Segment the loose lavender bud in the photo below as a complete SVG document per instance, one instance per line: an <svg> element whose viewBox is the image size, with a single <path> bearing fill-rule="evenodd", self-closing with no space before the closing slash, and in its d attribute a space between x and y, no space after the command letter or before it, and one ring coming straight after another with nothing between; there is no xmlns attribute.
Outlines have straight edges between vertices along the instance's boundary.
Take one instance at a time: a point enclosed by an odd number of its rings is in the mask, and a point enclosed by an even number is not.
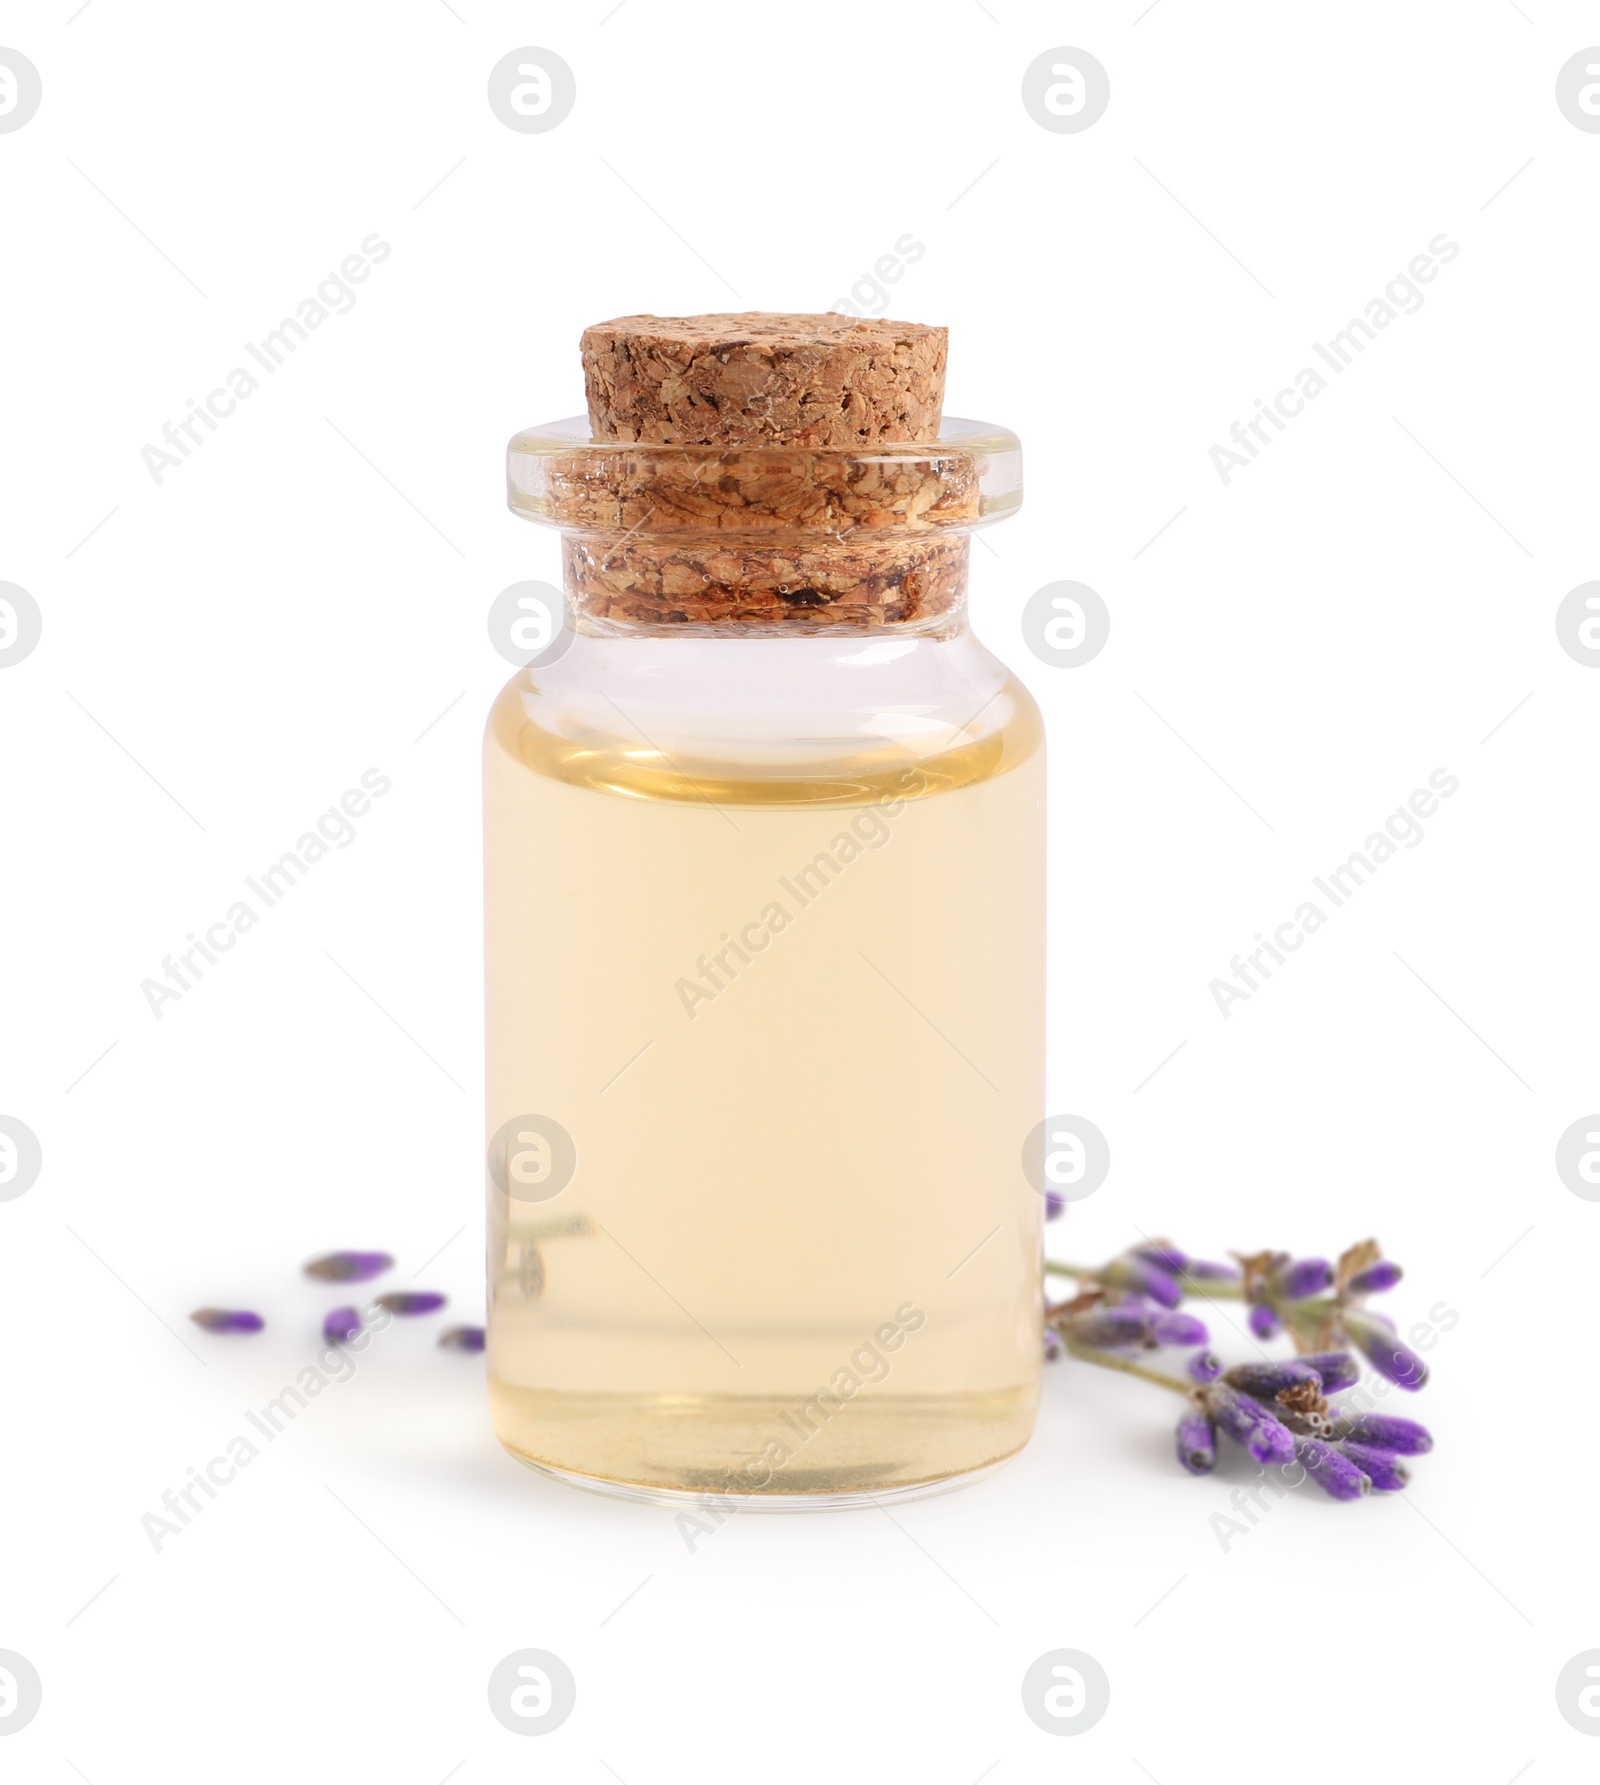
<svg viewBox="0 0 1600 1785"><path fill-rule="evenodd" d="M441 1333L438 1342L441 1347L470 1352L482 1352L485 1347L486 1334L483 1327L466 1325L451 1328Z"/></svg>
<svg viewBox="0 0 1600 1785"><path fill-rule="evenodd" d="M1188 1268L1189 1262L1186 1254L1173 1246L1157 1243L1147 1243L1130 1248L1134 1256L1164 1271L1175 1274L1181 1274Z"/></svg>
<svg viewBox="0 0 1600 1785"><path fill-rule="evenodd" d="M1150 1317L1142 1307L1106 1307L1102 1306L1089 1311L1068 1323L1068 1334L1074 1341L1093 1348L1112 1349L1146 1346L1150 1345Z"/></svg>
<svg viewBox="0 0 1600 1785"><path fill-rule="evenodd" d="M446 1305L447 1298L442 1294L431 1292L391 1292L378 1298L378 1305L399 1316L418 1316L433 1313Z"/></svg>
<svg viewBox="0 0 1600 1785"><path fill-rule="evenodd" d="M1360 1294L1378 1293L1389 1290L1399 1283L1403 1275L1402 1266L1391 1261L1380 1261L1351 1278L1346 1287L1348 1291Z"/></svg>
<svg viewBox="0 0 1600 1785"><path fill-rule="evenodd" d="M1157 1344L1179 1346L1203 1345L1209 1337L1205 1324L1194 1316L1181 1312L1161 1312L1150 1320L1150 1330Z"/></svg>
<svg viewBox="0 0 1600 1785"><path fill-rule="evenodd" d="M1175 1278L1158 1266L1131 1255L1124 1255L1107 1266L1100 1279L1111 1287L1141 1292L1168 1309L1177 1307L1182 1299L1181 1290Z"/></svg>
<svg viewBox="0 0 1600 1785"><path fill-rule="evenodd" d="M1228 1368L1222 1379L1231 1387L1257 1399L1272 1401L1281 1391L1300 1385L1309 1385L1320 1390L1324 1386L1320 1374L1306 1359L1243 1362Z"/></svg>
<svg viewBox="0 0 1600 1785"><path fill-rule="evenodd" d="M1352 1387L1359 1380L1359 1368L1354 1357L1347 1351L1308 1354L1297 1360L1315 1369L1322 1379L1323 1394L1331 1395Z"/></svg>
<svg viewBox="0 0 1600 1785"><path fill-rule="evenodd" d="M1409 1471L1393 1453L1357 1443L1345 1442L1336 1446L1347 1460L1369 1477L1373 1489L1381 1492L1400 1491L1409 1483Z"/></svg>
<svg viewBox="0 0 1600 1785"><path fill-rule="evenodd" d="M1374 1412L1347 1412L1336 1414L1333 1423L1334 1436L1341 1441L1350 1440L1390 1452L1406 1455L1421 1455L1431 1451L1433 1444L1431 1433L1420 1423L1403 1417Z"/></svg>
<svg viewBox="0 0 1600 1785"><path fill-rule="evenodd" d="M1183 1416L1176 1430L1176 1451L1181 1465L1191 1474L1202 1475L1211 1472L1216 1460L1215 1428L1207 1412L1196 1408Z"/></svg>
<svg viewBox="0 0 1600 1785"><path fill-rule="evenodd" d="M344 1282L365 1282L391 1268L394 1261L390 1255L382 1252L340 1251L321 1256L308 1262L304 1267L305 1274L321 1280Z"/></svg>
<svg viewBox="0 0 1600 1785"><path fill-rule="evenodd" d="M259 1314L246 1310L227 1310L211 1308L200 1308L191 1314L191 1320L208 1332L229 1334L258 1332L264 1328L265 1322Z"/></svg>
<svg viewBox="0 0 1600 1785"><path fill-rule="evenodd" d="M1330 1287L1333 1281L1333 1269L1326 1259L1311 1258L1292 1263L1284 1270L1281 1280L1282 1295L1291 1300L1301 1300L1321 1294Z"/></svg>
<svg viewBox="0 0 1600 1785"><path fill-rule="evenodd" d="M1198 1383L1210 1383L1220 1376L1222 1369L1220 1362L1211 1350L1202 1350L1193 1353L1187 1362L1186 1369L1190 1379Z"/></svg>
<svg viewBox="0 0 1600 1785"><path fill-rule="evenodd" d="M330 1343L346 1343L362 1330L363 1323L357 1310L353 1307L342 1307L330 1311L323 1322L323 1336Z"/></svg>
<svg viewBox="0 0 1600 1785"><path fill-rule="evenodd" d="M1248 1316L1248 1323L1252 1333L1259 1339L1267 1340L1276 1336L1280 1329L1279 1317L1271 1307L1265 1304L1258 1303L1251 1305Z"/></svg>
<svg viewBox="0 0 1600 1785"><path fill-rule="evenodd" d="M1372 1485L1370 1478L1359 1468L1327 1443L1309 1438L1299 1440L1296 1450L1297 1457L1312 1480L1333 1498L1345 1501L1357 1499L1366 1495Z"/></svg>
<svg viewBox="0 0 1600 1785"><path fill-rule="evenodd" d="M1184 1268L1183 1274L1196 1281L1209 1281L1230 1282L1237 1281L1241 1274L1235 1266L1191 1259Z"/></svg>
<svg viewBox="0 0 1600 1785"><path fill-rule="evenodd" d="M1382 1323L1367 1316L1346 1312L1344 1323L1350 1337L1378 1372L1399 1387L1412 1391L1420 1389L1427 1380L1428 1370L1422 1359Z"/></svg>
<svg viewBox="0 0 1600 1785"><path fill-rule="evenodd" d="M1205 1404L1217 1424L1233 1439L1245 1447L1254 1460L1262 1463L1287 1462L1295 1455L1295 1438L1285 1425L1259 1403L1241 1394L1220 1381L1210 1385L1205 1394Z"/></svg>
<svg viewBox="0 0 1600 1785"><path fill-rule="evenodd" d="M1060 1217L1065 1207L1065 1198L1057 1192L1047 1190L1045 1198L1045 1221L1053 1221Z"/></svg>

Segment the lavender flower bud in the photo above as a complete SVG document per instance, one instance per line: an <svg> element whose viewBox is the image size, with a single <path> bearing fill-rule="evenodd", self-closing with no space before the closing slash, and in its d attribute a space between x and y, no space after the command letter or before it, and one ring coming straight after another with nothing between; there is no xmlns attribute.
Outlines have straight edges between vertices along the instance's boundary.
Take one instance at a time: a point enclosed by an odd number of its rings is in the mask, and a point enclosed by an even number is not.
<svg viewBox="0 0 1600 1785"><path fill-rule="evenodd" d="M1205 1405L1217 1424L1232 1438L1246 1448L1254 1460L1261 1463L1288 1462L1295 1455L1295 1438L1285 1425L1259 1403L1239 1393L1223 1382L1214 1382L1205 1390Z"/></svg>
<svg viewBox="0 0 1600 1785"><path fill-rule="evenodd" d="M1101 1274L1101 1281L1110 1287L1135 1291L1146 1295L1166 1308L1176 1308L1182 1299L1180 1287L1172 1275L1158 1266L1131 1255L1124 1255L1107 1266Z"/></svg>
<svg viewBox="0 0 1600 1785"><path fill-rule="evenodd" d="M303 1268L306 1275L323 1280L365 1282L391 1268L394 1261L389 1254L381 1252L339 1251L310 1260Z"/></svg>
<svg viewBox="0 0 1600 1785"><path fill-rule="evenodd" d="M1362 1498L1372 1486L1370 1478L1352 1462L1328 1444L1316 1439L1303 1439L1298 1442L1296 1456L1312 1480L1333 1498L1346 1501Z"/></svg>
<svg viewBox="0 0 1600 1785"><path fill-rule="evenodd" d="M1231 1282L1237 1281L1241 1274L1235 1266L1191 1259L1186 1265L1182 1273L1195 1281L1208 1281Z"/></svg>
<svg viewBox="0 0 1600 1785"><path fill-rule="evenodd" d="M265 1323L259 1314L246 1310L227 1310L202 1307L191 1314L190 1319L209 1333L252 1333L262 1330Z"/></svg>
<svg viewBox="0 0 1600 1785"><path fill-rule="evenodd" d="M449 1328L440 1334L438 1342L440 1347L470 1352L482 1352L485 1347L486 1336L484 1327L468 1325Z"/></svg>
<svg viewBox="0 0 1600 1785"><path fill-rule="evenodd" d="M1280 1329L1279 1317L1271 1307L1258 1302L1249 1308L1248 1321L1251 1332L1259 1339L1266 1340L1275 1337Z"/></svg>
<svg viewBox="0 0 1600 1785"><path fill-rule="evenodd" d="M1420 1389L1427 1380L1428 1370L1423 1360L1381 1322L1370 1317L1346 1311L1344 1321L1349 1336L1378 1372L1399 1387L1412 1391Z"/></svg>
<svg viewBox="0 0 1600 1785"><path fill-rule="evenodd" d="M1046 1222L1057 1220L1065 1210L1065 1199L1060 1193L1053 1191L1047 1191L1045 1197L1045 1218Z"/></svg>
<svg viewBox="0 0 1600 1785"><path fill-rule="evenodd" d="M357 1310L353 1307L341 1307L328 1312L323 1324L323 1337L330 1343L346 1343L362 1330L363 1323Z"/></svg>
<svg viewBox="0 0 1600 1785"><path fill-rule="evenodd" d="M1181 1312L1163 1312L1153 1316L1150 1322L1151 1333L1157 1344L1179 1346L1201 1345L1207 1342L1209 1336L1205 1324L1194 1316Z"/></svg>
<svg viewBox="0 0 1600 1785"><path fill-rule="evenodd" d="M1210 1473L1216 1462L1215 1428L1211 1419L1204 1410L1194 1409L1185 1414L1179 1423L1176 1433L1177 1455L1181 1465L1191 1474L1200 1475Z"/></svg>
<svg viewBox="0 0 1600 1785"><path fill-rule="evenodd" d="M1359 1367L1350 1352L1339 1351L1309 1354L1297 1360L1312 1367L1321 1376L1323 1393L1330 1396L1351 1387L1359 1380Z"/></svg>
<svg viewBox="0 0 1600 1785"><path fill-rule="evenodd" d="M1391 1289L1402 1279L1403 1273L1401 1266L1391 1261L1380 1261L1352 1277L1346 1286L1346 1290L1359 1294L1379 1293Z"/></svg>
<svg viewBox="0 0 1600 1785"><path fill-rule="evenodd" d="M399 1316L418 1316L433 1313L446 1305L447 1298L442 1294L434 1292L392 1292L377 1298L378 1305Z"/></svg>
<svg viewBox="0 0 1600 1785"><path fill-rule="evenodd" d="M1222 1367L1214 1353L1208 1349L1194 1352L1187 1362L1186 1369L1190 1379L1198 1383L1209 1383L1214 1381L1221 1375Z"/></svg>
<svg viewBox="0 0 1600 1785"><path fill-rule="evenodd" d="M1334 1436L1341 1441L1348 1440L1390 1452L1406 1455L1422 1455L1432 1450L1433 1440L1428 1430L1418 1422L1403 1417L1374 1412L1344 1412L1336 1415L1333 1422Z"/></svg>
<svg viewBox="0 0 1600 1785"><path fill-rule="evenodd" d="M1111 1307L1101 1306L1087 1312L1068 1323L1067 1333L1075 1342L1100 1350L1150 1346L1150 1317L1142 1307Z"/></svg>
<svg viewBox="0 0 1600 1785"><path fill-rule="evenodd" d="M1281 1291L1286 1299L1301 1300L1321 1294L1329 1288L1333 1281L1333 1269L1326 1259L1310 1258L1289 1264L1281 1275Z"/></svg>
<svg viewBox="0 0 1600 1785"><path fill-rule="evenodd" d="M1373 1489L1381 1492L1398 1491L1404 1488L1409 1480L1409 1471L1393 1453L1357 1443L1345 1442L1337 1445L1337 1449L1358 1469L1369 1477Z"/></svg>
<svg viewBox="0 0 1600 1785"><path fill-rule="evenodd" d="M1189 1262L1186 1254L1173 1246L1157 1243L1147 1243L1130 1248L1132 1255L1169 1273L1180 1274L1186 1270Z"/></svg>
<svg viewBox="0 0 1600 1785"><path fill-rule="evenodd" d="M1044 1357L1047 1362L1057 1361L1063 1354L1063 1347L1059 1336L1053 1328L1046 1326L1043 1335L1043 1347Z"/></svg>
<svg viewBox="0 0 1600 1785"><path fill-rule="evenodd" d="M1304 1383L1321 1390L1323 1383L1320 1374L1306 1359L1270 1360L1237 1364L1227 1369L1222 1379L1231 1387L1260 1400L1271 1401L1284 1390Z"/></svg>

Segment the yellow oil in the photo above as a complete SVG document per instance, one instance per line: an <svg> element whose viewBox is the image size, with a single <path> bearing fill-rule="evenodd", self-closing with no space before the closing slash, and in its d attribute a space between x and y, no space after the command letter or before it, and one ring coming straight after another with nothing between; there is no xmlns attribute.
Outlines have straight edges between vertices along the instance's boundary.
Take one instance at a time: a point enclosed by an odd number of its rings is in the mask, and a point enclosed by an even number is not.
<svg viewBox="0 0 1600 1785"><path fill-rule="evenodd" d="M798 768L754 751L743 761L570 741L532 722L525 676L501 693L486 736L487 1127L491 1137L520 1116L552 1118L573 1137L577 1169L559 1195L528 1201L490 1186L490 1387L497 1435L521 1461L627 1491L746 1494L799 1503L928 1487L994 1465L1021 1448L1033 1427L1040 1369L1041 1202L1019 1166L1023 1141L1043 1110L1043 747L1035 707L1019 684L1008 685L1001 729L920 759L891 744L843 748Z"/></svg>

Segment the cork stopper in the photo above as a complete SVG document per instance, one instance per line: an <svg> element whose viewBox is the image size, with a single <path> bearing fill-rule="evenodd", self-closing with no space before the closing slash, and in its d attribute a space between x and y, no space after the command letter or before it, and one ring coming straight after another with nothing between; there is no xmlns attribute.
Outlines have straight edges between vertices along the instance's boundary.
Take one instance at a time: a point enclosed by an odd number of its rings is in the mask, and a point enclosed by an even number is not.
<svg viewBox="0 0 1600 1785"><path fill-rule="evenodd" d="M508 496L516 513L562 530L566 591L581 630L656 634L685 627L721 637L954 627L960 623L968 572L968 533L1014 511L1021 501L1020 443L1005 430L941 416L946 349L944 328L840 316L744 313L672 319L638 315L593 326L581 338L589 415L522 431L508 445Z"/></svg>
<svg viewBox="0 0 1600 1785"><path fill-rule="evenodd" d="M693 446L837 448L938 439L947 354L947 331L941 327L839 315L749 312L672 318L639 314L587 327L580 341L590 422L595 440Z"/></svg>

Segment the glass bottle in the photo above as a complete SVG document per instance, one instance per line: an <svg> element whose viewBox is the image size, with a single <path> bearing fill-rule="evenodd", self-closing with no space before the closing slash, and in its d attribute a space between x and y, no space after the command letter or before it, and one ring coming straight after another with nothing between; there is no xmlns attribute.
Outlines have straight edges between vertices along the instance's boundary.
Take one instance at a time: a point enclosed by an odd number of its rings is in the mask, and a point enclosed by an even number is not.
<svg viewBox="0 0 1600 1785"><path fill-rule="evenodd" d="M502 689L487 723L485 785L490 1392L497 1435L518 1460L579 1483L652 1498L736 1494L758 1504L794 1508L935 1491L993 1469L1024 1445L1034 1424L1041 1360L1041 1200L1022 1169L1023 1142L1043 1111L1044 747L1033 699L971 632L966 605L969 534L1019 506L1020 446L1005 431L945 418L937 440L819 448L684 446L595 439L586 419L519 433L509 447L510 506L561 531L567 615L561 639Z"/></svg>

